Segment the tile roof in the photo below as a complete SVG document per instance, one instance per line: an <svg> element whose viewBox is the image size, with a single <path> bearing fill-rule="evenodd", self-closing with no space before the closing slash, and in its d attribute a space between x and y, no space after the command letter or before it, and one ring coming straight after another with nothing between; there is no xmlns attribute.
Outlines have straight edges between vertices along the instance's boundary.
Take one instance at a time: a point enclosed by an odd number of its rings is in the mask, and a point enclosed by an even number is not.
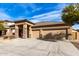
<svg viewBox="0 0 79 59"><path fill-rule="evenodd" d="M67 25L63 22L37 22L39 23L34 23L36 24L32 27L42 26L46 26L55 25Z"/></svg>
<svg viewBox="0 0 79 59"><path fill-rule="evenodd" d="M34 24L34 23L26 19L22 19L20 20L13 21L16 23L21 22L27 22L33 24Z"/></svg>

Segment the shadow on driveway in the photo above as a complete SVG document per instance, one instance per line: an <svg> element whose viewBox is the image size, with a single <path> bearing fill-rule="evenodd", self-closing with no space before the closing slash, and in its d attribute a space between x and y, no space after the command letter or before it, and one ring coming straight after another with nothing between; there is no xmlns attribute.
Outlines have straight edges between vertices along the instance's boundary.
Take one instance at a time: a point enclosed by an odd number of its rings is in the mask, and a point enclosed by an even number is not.
<svg viewBox="0 0 79 59"><path fill-rule="evenodd" d="M78 50L79 48L79 43L77 42L71 42Z"/></svg>

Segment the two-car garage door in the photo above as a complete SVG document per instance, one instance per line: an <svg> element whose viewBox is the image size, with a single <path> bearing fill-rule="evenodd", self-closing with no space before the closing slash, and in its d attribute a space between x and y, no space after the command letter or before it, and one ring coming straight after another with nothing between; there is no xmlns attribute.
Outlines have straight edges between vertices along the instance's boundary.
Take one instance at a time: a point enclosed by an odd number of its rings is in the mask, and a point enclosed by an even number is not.
<svg viewBox="0 0 79 59"><path fill-rule="evenodd" d="M61 33L61 32L66 33L66 29L59 29L51 30L53 29L49 30L42 30L42 37L44 37L48 36L49 37L56 34ZM39 38L40 36L40 30L35 30L31 32L33 33L33 38Z"/></svg>

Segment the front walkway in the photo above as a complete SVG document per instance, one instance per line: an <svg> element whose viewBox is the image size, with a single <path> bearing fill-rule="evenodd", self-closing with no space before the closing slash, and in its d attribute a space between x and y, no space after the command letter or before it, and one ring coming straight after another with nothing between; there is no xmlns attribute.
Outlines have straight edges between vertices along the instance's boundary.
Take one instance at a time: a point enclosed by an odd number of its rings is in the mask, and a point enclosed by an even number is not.
<svg viewBox="0 0 79 59"><path fill-rule="evenodd" d="M75 56L79 55L79 50L78 52L77 48L74 47L73 44L72 44L68 41L62 41L52 42L40 40L32 39L18 39L20 38L9 41L0 43L0 56Z"/></svg>

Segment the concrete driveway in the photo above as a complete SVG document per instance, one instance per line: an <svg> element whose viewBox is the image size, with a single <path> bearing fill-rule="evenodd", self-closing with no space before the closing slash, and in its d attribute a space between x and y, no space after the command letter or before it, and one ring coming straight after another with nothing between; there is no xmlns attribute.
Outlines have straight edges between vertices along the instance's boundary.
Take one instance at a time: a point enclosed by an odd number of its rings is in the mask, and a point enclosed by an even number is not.
<svg viewBox="0 0 79 59"><path fill-rule="evenodd" d="M14 39L9 41L5 43L3 42L4 43L0 43L0 56L78 56L79 55L79 51L74 45L73 47L73 43L72 45L69 41L61 41L53 42L40 40L32 39L24 39L16 38L18 39Z"/></svg>

